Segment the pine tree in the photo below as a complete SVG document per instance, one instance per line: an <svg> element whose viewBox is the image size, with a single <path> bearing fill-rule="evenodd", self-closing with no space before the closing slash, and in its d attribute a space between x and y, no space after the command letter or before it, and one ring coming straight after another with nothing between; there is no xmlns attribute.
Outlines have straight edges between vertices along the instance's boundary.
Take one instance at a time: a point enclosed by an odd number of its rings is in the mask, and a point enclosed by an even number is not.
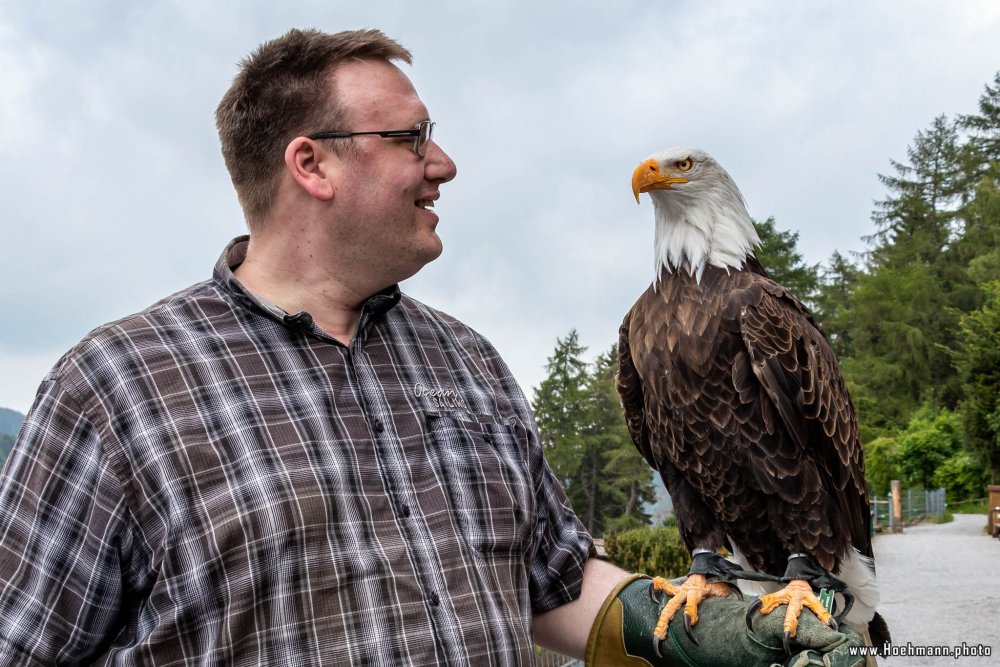
<svg viewBox="0 0 1000 667"><path fill-rule="evenodd" d="M947 295L941 290L936 277L926 264L915 263L904 267L883 267L872 273L862 275L854 292L849 316L853 356L840 360L862 424L869 429L862 433L866 439L886 429L902 428L909 420L911 414L924 399L934 400L943 379L938 373L943 364L952 365L946 350L938 347L939 324L947 310Z"/></svg>
<svg viewBox="0 0 1000 667"><path fill-rule="evenodd" d="M982 306L985 295L980 287L992 281L1000 280L1000 71L997 71L992 86L987 84L986 91L979 101L979 115L961 115L959 125L971 133L967 146L972 157L978 179L970 192L972 200L964 209L965 228L961 241L957 244L955 252L968 280L976 287L959 306L963 312L969 312Z"/></svg>
<svg viewBox="0 0 1000 667"><path fill-rule="evenodd" d="M964 395L960 409L962 417L966 448L975 453L982 463L990 472L994 481L1000 481L1000 280L983 285L987 297L983 307L962 317L960 344L957 363L961 373Z"/></svg>
<svg viewBox="0 0 1000 667"><path fill-rule="evenodd" d="M763 222L753 221L761 241L761 246L755 252L756 257L764 267L771 279L788 289L791 293L808 306L814 307L819 284L819 272L818 265L808 265L803 262L802 256L797 247L799 233L786 230L778 231L774 218L770 217Z"/></svg>
<svg viewBox="0 0 1000 667"><path fill-rule="evenodd" d="M618 356L614 349L598 357L591 366L581 358L587 349L580 344L577 332L573 329L565 338L559 339L547 365L547 376L536 390L533 406L542 444L550 467L563 485L569 501L584 525L592 535L601 536L610 525L616 529L646 525L649 519L643 510L644 504L651 501L654 495L649 468L635 449L628 434L614 382Z"/></svg>
<svg viewBox="0 0 1000 667"><path fill-rule="evenodd" d="M838 358L849 356L853 352L850 321L850 309L854 292L857 286L861 272L859 268L835 250L822 272L816 298L816 307L813 312L815 318L822 328L831 346Z"/></svg>
<svg viewBox="0 0 1000 667"><path fill-rule="evenodd" d="M563 485L572 503L582 463L580 435L585 417L586 399L587 364L581 356L587 349L579 343L578 333L574 328L565 338L557 340L555 349L546 366L547 375L535 392L532 406L546 458L553 472Z"/></svg>
<svg viewBox="0 0 1000 667"><path fill-rule="evenodd" d="M966 209L966 228L959 250L967 268L967 277L976 287L977 305L962 316L956 349L956 362L961 376L963 395L960 406L965 446L985 467L994 483L1000 482L1000 70L979 99L979 114L960 116L959 125L971 134L968 144L979 178L974 191L974 197Z"/></svg>
<svg viewBox="0 0 1000 667"><path fill-rule="evenodd" d="M878 202L873 217L877 230L868 240L874 245L871 255L873 266L900 266L917 260L934 265L942 251L961 229L957 226L961 200L969 191L971 177L969 167L959 141L956 124L943 115L935 118L930 129L918 132L913 144L907 150L908 164L890 160L896 175L879 175L879 179L889 191L889 197Z"/></svg>
<svg viewBox="0 0 1000 667"><path fill-rule="evenodd" d="M959 123L960 127L970 132L972 136L969 143L978 167L977 173L985 173L991 163L1000 162L1000 70L994 76L993 85L986 84L984 94L980 97L978 114L960 116Z"/></svg>
<svg viewBox="0 0 1000 667"><path fill-rule="evenodd" d="M950 351L955 345L961 309L972 307L974 290L968 278L959 249L971 181L968 164L959 140L955 123L940 115L927 130L919 132L907 153L909 164L891 161L895 175L879 175L889 195L877 204L873 219L878 229L867 239L872 246L867 258L867 272L860 276L847 313L852 359L843 364L862 420L869 429L903 428L918 405L927 399L939 406L954 408L960 396L960 387Z"/></svg>
<svg viewBox="0 0 1000 667"><path fill-rule="evenodd" d="M645 505L654 501L655 496L650 467L637 451L628 432L615 384L618 362L617 346L613 346L609 351L599 356L593 364L588 384L591 430L587 439L588 456L596 463L600 462L603 467L593 469L600 483L594 484L595 524L599 523L603 533L610 531L614 532L648 525L650 517L643 509Z"/></svg>
<svg viewBox="0 0 1000 667"><path fill-rule="evenodd" d="M966 209L966 226L964 235L958 249L964 262L968 279L974 284L978 286L1000 279L1000 161L990 167L977 185L974 198ZM983 303L983 295L981 291L977 295L977 301L971 310Z"/></svg>

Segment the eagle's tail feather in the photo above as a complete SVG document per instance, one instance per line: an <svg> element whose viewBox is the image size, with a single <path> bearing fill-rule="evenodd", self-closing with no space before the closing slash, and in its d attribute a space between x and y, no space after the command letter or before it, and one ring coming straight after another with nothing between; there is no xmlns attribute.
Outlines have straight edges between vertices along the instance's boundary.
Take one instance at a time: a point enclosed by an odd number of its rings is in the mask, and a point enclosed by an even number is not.
<svg viewBox="0 0 1000 667"><path fill-rule="evenodd" d="M877 611L868 625L868 629L871 641L871 645L881 650L885 645L891 642L890 632L884 619Z"/></svg>

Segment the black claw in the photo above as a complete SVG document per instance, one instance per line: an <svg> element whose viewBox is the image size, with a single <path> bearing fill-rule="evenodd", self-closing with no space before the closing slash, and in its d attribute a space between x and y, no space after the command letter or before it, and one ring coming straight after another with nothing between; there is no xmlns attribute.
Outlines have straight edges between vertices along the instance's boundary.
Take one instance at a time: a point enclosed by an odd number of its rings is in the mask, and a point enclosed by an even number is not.
<svg viewBox="0 0 1000 667"><path fill-rule="evenodd" d="M727 585L729 588L731 593L737 596L740 601L744 601L744 596L742 592L736 584L727 581Z"/></svg>
<svg viewBox="0 0 1000 667"><path fill-rule="evenodd" d="M842 622L853 606L855 599L854 595L850 593L850 591L845 589L842 592L844 599L844 608L836 614L837 618Z"/></svg>
<svg viewBox="0 0 1000 667"><path fill-rule="evenodd" d="M658 605L662 601L658 594L660 592L651 581L648 587L648 591L650 598L652 602Z"/></svg>
<svg viewBox="0 0 1000 667"><path fill-rule="evenodd" d="M782 641L784 649L787 655L791 655L792 651L790 643L791 635L788 631L784 632Z"/></svg>
<svg viewBox="0 0 1000 667"><path fill-rule="evenodd" d="M835 631L839 631L839 624L834 616L831 615L828 621L828 625Z"/></svg>
<svg viewBox="0 0 1000 667"><path fill-rule="evenodd" d="M662 659L663 657L659 647L661 640L654 634L652 638L653 646L653 651L657 658Z"/></svg>
<svg viewBox="0 0 1000 667"><path fill-rule="evenodd" d="M748 630L753 634L752 616L762 605L760 598L755 599L746 610L745 619Z"/></svg>
<svg viewBox="0 0 1000 667"><path fill-rule="evenodd" d="M692 632L691 617L685 612L683 616L684 628L685 632L690 641L696 646L699 646L698 642L693 635Z"/></svg>

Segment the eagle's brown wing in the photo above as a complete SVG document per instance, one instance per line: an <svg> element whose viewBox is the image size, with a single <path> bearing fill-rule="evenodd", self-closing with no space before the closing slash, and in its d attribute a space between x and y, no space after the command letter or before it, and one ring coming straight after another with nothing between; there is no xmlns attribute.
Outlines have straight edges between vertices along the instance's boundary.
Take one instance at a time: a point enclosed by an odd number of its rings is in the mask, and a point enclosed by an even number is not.
<svg viewBox="0 0 1000 667"><path fill-rule="evenodd" d="M618 354L619 358L619 369L616 380L616 387L622 403L627 426L633 442L644 459L655 469L659 467L654 459L645 418L645 406L641 378L633 362L629 342L629 334L632 311L630 311L624 319L619 332Z"/></svg>
<svg viewBox="0 0 1000 667"><path fill-rule="evenodd" d="M864 471L863 452L852 403L835 357L826 339L803 305L777 284L765 279L759 279L729 305L740 309L738 319L753 375L745 373L748 364L735 364L733 380L740 395L757 394L757 383L776 410L790 438L777 438L771 441L785 451L767 451L756 462L774 482L773 492L781 493L788 488L782 481L800 476L805 465L812 463L822 485L840 511L852 545L866 556L872 555L869 527L869 509ZM848 536L835 536L838 541Z"/></svg>

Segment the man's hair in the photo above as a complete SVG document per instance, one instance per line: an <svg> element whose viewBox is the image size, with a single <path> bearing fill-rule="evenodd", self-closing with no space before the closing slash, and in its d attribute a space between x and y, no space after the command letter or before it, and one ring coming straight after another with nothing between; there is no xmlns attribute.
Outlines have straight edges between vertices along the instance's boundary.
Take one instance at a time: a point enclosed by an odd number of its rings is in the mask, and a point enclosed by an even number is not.
<svg viewBox="0 0 1000 667"><path fill-rule="evenodd" d="M239 63L241 69L216 110L216 123L220 137L222 153L251 231L258 227L262 219L270 210L284 162L284 149L293 138L311 132L339 129L344 116L344 108L333 97L329 83L335 67L348 60L363 59L400 60L410 64L413 58L407 49L378 30L370 29L329 34L316 30L293 29L281 37L264 43ZM351 139L331 143L331 149L340 153L354 149Z"/></svg>

